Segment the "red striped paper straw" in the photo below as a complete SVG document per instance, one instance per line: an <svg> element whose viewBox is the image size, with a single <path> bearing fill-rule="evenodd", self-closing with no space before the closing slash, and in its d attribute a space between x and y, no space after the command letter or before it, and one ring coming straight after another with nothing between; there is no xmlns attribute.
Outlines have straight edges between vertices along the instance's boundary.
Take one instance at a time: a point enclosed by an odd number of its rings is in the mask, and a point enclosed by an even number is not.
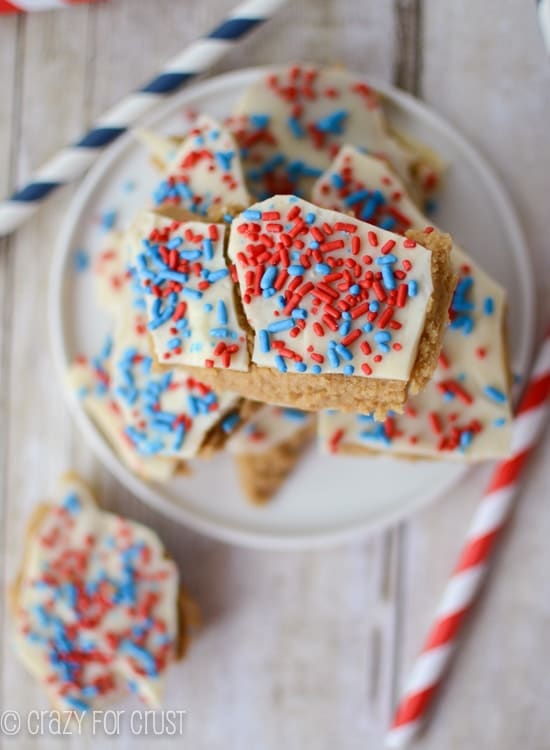
<svg viewBox="0 0 550 750"><path fill-rule="evenodd" d="M63 8L76 4L96 2L99 0L0 0L0 14L23 13Z"/></svg>
<svg viewBox="0 0 550 750"><path fill-rule="evenodd" d="M497 466L472 521L457 563L447 584L424 646L410 673L402 699L396 711L392 725L386 737L386 745L391 748L404 748L415 738L425 721L428 709L440 685L457 643L461 627L465 621L483 582L496 541L510 514L519 489L521 475L531 455L536 448L550 410L550 327L538 354L530 380L522 399L514 422L511 456Z"/></svg>

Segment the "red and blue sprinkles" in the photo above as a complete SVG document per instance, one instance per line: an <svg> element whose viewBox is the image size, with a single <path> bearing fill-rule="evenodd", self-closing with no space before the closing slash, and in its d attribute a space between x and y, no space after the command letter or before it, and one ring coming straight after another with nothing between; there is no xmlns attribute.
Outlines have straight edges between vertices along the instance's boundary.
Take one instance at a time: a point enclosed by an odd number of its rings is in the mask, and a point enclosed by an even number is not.
<svg viewBox="0 0 550 750"><path fill-rule="evenodd" d="M230 133L209 117L201 116L181 147L170 161L167 174L158 184L153 193L153 201L156 206L178 206L204 216L211 207L221 208L226 205L245 205L250 202L244 182L236 145Z"/></svg>
<svg viewBox="0 0 550 750"><path fill-rule="evenodd" d="M148 328L152 334L158 356L161 362L204 367L236 367L244 370L248 369L248 356L245 333L239 325L233 299L233 285L224 255L223 245L226 225L195 222L182 223L168 220L150 213L145 213L137 220L133 234L133 270L145 296L148 313Z"/></svg>
<svg viewBox="0 0 550 750"><path fill-rule="evenodd" d="M327 373L369 376L384 369L384 376L407 380L412 362L399 354L415 351L416 341L423 328L427 294L414 303L420 287L418 275L431 284L429 253L414 242L379 230L342 214L321 209L294 196L278 196L247 209L233 221L228 254L235 265L246 315L256 334L253 360L259 365L273 367L283 373L291 371L314 374ZM410 325L406 338L400 336L405 322Z"/></svg>

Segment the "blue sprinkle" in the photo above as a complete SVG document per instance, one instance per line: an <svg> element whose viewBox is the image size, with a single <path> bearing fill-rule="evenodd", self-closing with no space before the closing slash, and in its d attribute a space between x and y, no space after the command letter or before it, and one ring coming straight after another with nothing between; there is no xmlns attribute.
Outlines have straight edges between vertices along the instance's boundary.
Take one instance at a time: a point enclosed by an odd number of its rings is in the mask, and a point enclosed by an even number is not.
<svg viewBox="0 0 550 750"><path fill-rule="evenodd" d="M391 340L391 335L389 332L385 331L376 332L374 338L377 343L385 343Z"/></svg>
<svg viewBox="0 0 550 750"><path fill-rule="evenodd" d="M305 132L299 120L295 117L289 117L287 120L287 124L294 137L301 138L305 136Z"/></svg>
<svg viewBox="0 0 550 750"><path fill-rule="evenodd" d="M296 264L297 265L290 265L287 270L290 276L302 276L305 271L305 270L304 266Z"/></svg>
<svg viewBox="0 0 550 750"><path fill-rule="evenodd" d="M222 170L226 171L230 171L231 167L232 160L234 156L234 151L230 151L226 152L215 152L215 158Z"/></svg>
<svg viewBox="0 0 550 750"><path fill-rule="evenodd" d="M389 290L394 290L396 287L396 282L391 267L388 265L382 265L382 276L385 287ZM410 288L409 293L410 295Z"/></svg>
<svg viewBox="0 0 550 750"><path fill-rule="evenodd" d="M493 421L493 426L498 428L503 426L506 425L507 421L505 418L498 418L494 420Z"/></svg>
<svg viewBox="0 0 550 750"><path fill-rule="evenodd" d="M227 433L231 432L239 422L240 418L238 413L232 413L223 419L221 425L224 432Z"/></svg>
<svg viewBox="0 0 550 750"><path fill-rule="evenodd" d="M506 403L507 399L506 395L498 389L492 386L487 386L483 389L486 396L498 403Z"/></svg>
<svg viewBox="0 0 550 750"><path fill-rule="evenodd" d="M277 276L278 271L276 266L268 266L265 271L260 282L260 287L265 290L271 288Z"/></svg>
<svg viewBox="0 0 550 750"><path fill-rule="evenodd" d="M348 334L351 327L351 324L349 320L345 320L340 326L339 329L339 333L341 336L345 336Z"/></svg>
<svg viewBox="0 0 550 750"><path fill-rule="evenodd" d="M242 215L245 219L253 221L257 221L261 220L262 215L260 210L246 209L242 214Z"/></svg>
<svg viewBox="0 0 550 750"><path fill-rule="evenodd" d="M210 272L208 276L208 280L210 283L214 283L217 281L227 277L230 274L227 268L224 269L220 269L214 272Z"/></svg>
<svg viewBox="0 0 550 750"><path fill-rule="evenodd" d="M365 189L349 194L344 200L344 205L351 206L364 200L369 197L369 191Z"/></svg>
<svg viewBox="0 0 550 750"><path fill-rule="evenodd" d="M465 449L470 446L471 443L473 439L473 433L470 431L465 431L461 433L460 438L460 444L461 448Z"/></svg>
<svg viewBox="0 0 550 750"><path fill-rule="evenodd" d="M343 128L344 122L347 116L347 112L344 110L337 110L322 118L316 122L316 127L322 132L339 135L343 135Z"/></svg>
<svg viewBox="0 0 550 750"><path fill-rule="evenodd" d="M86 270L89 266L90 260L87 252L83 249L78 249L74 250L73 257L73 264L75 272L82 272Z"/></svg>
<svg viewBox="0 0 550 750"><path fill-rule="evenodd" d="M334 347L329 347L327 351L327 356L331 366L334 368L338 368L340 365L340 360L336 351Z"/></svg>
<svg viewBox="0 0 550 750"><path fill-rule="evenodd" d="M398 259L395 255L391 254L386 254L388 255L379 256L375 261L377 265L384 265L389 264L396 263Z"/></svg>
<svg viewBox="0 0 550 750"><path fill-rule="evenodd" d="M379 302L376 300L374 300L369 303L369 311L372 312L377 312L379 309Z"/></svg>
<svg viewBox="0 0 550 750"><path fill-rule="evenodd" d="M344 374L350 376L348 375L353 375L355 369L353 365L348 364L344 366L343 371Z"/></svg>
<svg viewBox="0 0 550 750"><path fill-rule="evenodd" d="M214 255L213 244L211 238L204 238L202 245L205 257L208 260L212 260Z"/></svg>
<svg viewBox="0 0 550 750"><path fill-rule="evenodd" d="M274 361L276 366L279 371L283 373L287 372L287 367L286 363L284 359L281 355L277 354L276 356L275 354Z"/></svg>
<svg viewBox="0 0 550 750"><path fill-rule="evenodd" d="M157 276L155 280L157 284L165 280L170 280L175 281L179 283L185 283L188 279L187 275L176 271L162 270Z"/></svg>
<svg viewBox="0 0 550 750"><path fill-rule="evenodd" d="M375 419L372 413L368 413L370 414L361 414L357 415L357 418L359 422L363 422L374 423Z"/></svg>
<svg viewBox="0 0 550 750"><path fill-rule="evenodd" d="M372 331L373 330L373 326L372 323L368 322L364 324L362 328L363 331L368 333Z"/></svg>
<svg viewBox="0 0 550 750"><path fill-rule="evenodd" d="M428 216L432 216L437 213L438 207L438 203L435 199L431 198L425 201L424 208L425 212Z"/></svg>
<svg viewBox="0 0 550 750"><path fill-rule="evenodd" d="M353 355L350 350L341 343L337 343L335 346L335 349L342 358L348 361L353 360Z"/></svg>
<svg viewBox="0 0 550 750"><path fill-rule="evenodd" d="M332 186L339 190L340 189L344 187L345 183L342 177L342 176L337 173L333 173L330 177L330 181L332 185Z"/></svg>
<svg viewBox="0 0 550 750"><path fill-rule="evenodd" d="M394 217L388 216L381 219L378 223L379 227L386 230L390 231L395 228L397 223Z"/></svg>
<svg viewBox="0 0 550 750"><path fill-rule="evenodd" d="M305 217L305 222L308 224L313 224L315 221L316 217L315 213L311 212L308 212Z"/></svg>
<svg viewBox="0 0 550 750"><path fill-rule="evenodd" d="M85 702L77 698L73 697L69 695L65 695L64 698L65 703L75 710L85 712L89 710L90 706Z"/></svg>
<svg viewBox="0 0 550 750"><path fill-rule="evenodd" d="M263 353L268 353L270 350L270 339L268 331L265 329L261 329L259 332L259 339L260 351Z"/></svg>
<svg viewBox="0 0 550 750"><path fill-rule="evenodd" d="M223 325L226 325L228 322L227 308L223 300L219 299L217 305L217 312L218 322Z"/></svg>
<svg viewBox="0 0 550 750"><path fill-rule="evenodd" d="M97 686L93 685L84 685L80 690L83 697L88 698L92 698L97 696L99 692Z"/></svg>
<svg viewBox="0 0 550 750"><path fill-rule="evenodd" d="M467 276L459 281L455 290L455 294L459 296L463 296L469 291L473 284L473 279L471 276Z"/></svg>
<svg viewBox="0 0 550 750"><path fill-rule="evenodd" d="M180 237L175 236L166 243L166 247L169 249L176 249L182 245L183 241L184 240Z"/></svg>
<svg viewBox="0 0 550 750"><path fill-rule="evenodd" d="M473 303L466 300L455 295L452 301L452 310L456 312L470 312L474 310L475 306Z"/></svg>
<svg viewBox="0 0 550 750"><path fill-rule="evenodd" d="M195 299L201 299L203 295L202 291L193 289L191 288L187 287L183 289L183 294L184 294Z"/></svg>
<svg viewBox="0 0 550 750"><path fill-rule="evenodd" d="M358 284L353 284L349 289L349 293L353 295L355 295L359 294L361 290Z"/></svg>
<svg viewBox="0 0 550 750"><path fill-rule="evenodd" d="M270 118L267 114L251 114L249 117L250 122L255 128L262 129L266 128L269 124Z"/></svg>
<svg viewBox="0 0 550 750"><path fill-rule="evenodd" d="M321 275L326 275L330 273L331 271L331 267L327 264L321 263L317 263L314 268L315 272Z"/></svg>
<svg viewBox="0 0 550 750"><path fill-rule="evenodd" d="M277 321L276 321L269 324L267 330L271 333L275 333L284 331L294 327L294 322L292 318L289 318Z"/></svg>
<svg viewBox="0 0 550 750"><path fill-rule="evenodd" d="M321 372L321 368L319 364L314 364L313 366L312 364L311 370L312 374L320 374Z"/></svg>
<svg viewBox="0 0 550 750"><path fill-rule="evenodd" d="M165 308L164 312L156 317L149 321L148 326L149 330L155 330L170 320L175 311L175 306L170 305Z"/></svg>
<svg viewBox="0 0 550 750"><path fill-rule="evenodd" d="M218 338L224 338L237 339L237 333L226 327L218 327L216 328L212 328L209 332L211 337Z"/></svg>
<svg viewBox="0 0 550 750"><path fill-rule="evenodd" d="M105 212L101 215L100 222L101 229L106 232L111 230L115 226L117 218L117 212L114 210L110 210Z"/></svg>
<svg viewBox="0 0 550 750"><path fill-rule="evenodd" d="M192 261L197 260L202 257L202 252L199 250L182 250L179 254L182 260Z"/></svg>
<svg viewBox="0 0 550 750"><path fill-rule="evenodd" d="M491 316L493 314L494 310L494 301L492 297L487 297L484 301L484 312L487 316Z"/></svg>
<svg viewBox="0 0 550 750"><path fill-rule="evenodd" d="M418 289L416 280L412 280L408 282L408 295L411 297L415 297L417 294Z"/></svg>
<svg viewBox="0 0 550 750"><path fill-rule="evenodd" d="M296 362L295 365L295 370L298 372L302 373L306 371L307 369L307 365L303 362Z"/></svg>
<svg viewBox="0 0 550 750"><path fill-rule="evenodd" d="M80 502L76 493L73 492L65 497L63 504L63 508L67 511L72 515L76 514L80 509Z"/></svg>
<svg viewBox="0 0 550 750"><path fill-rule="evenodd" d="M359 217L365 221L367 221L372 218L377 209L377 203L374 198L370 198L362 209Z"/></svg>

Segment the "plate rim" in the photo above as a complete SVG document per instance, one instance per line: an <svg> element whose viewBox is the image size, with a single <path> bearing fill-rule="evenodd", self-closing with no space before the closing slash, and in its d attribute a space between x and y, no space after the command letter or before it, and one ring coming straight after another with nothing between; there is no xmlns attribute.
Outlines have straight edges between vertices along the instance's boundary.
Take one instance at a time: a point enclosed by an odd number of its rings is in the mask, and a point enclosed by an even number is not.
<svg viewBox="0 0 550 750"><path fill-rule="evenodd" d="M70 362L64 326L64 291L67 280L66 272L75 234L85 206L102 178L135 138L130 130L100 156L81 182L72 197L56 241L49 278L48 311L49 336L56 374L62 387L65 402L81 433L92 450L106 468L138 498L160 513L196 531L219 541L255 549L307 549L332 546L360 539L404 520L446 494L464 475L477 469L477 464L450 465L451 478L436 489L388 512L378 512L368 520L360 523L348 522L331 530L265 532L241 527L234 521L221 522L198 514L183 505L177 506L155 489L156 485L139 478L124 465L66 384L66 369ZM506 190L485 158L453 125L422 101L390 84L364 74L357 74L381 93L386 98L426 121L441 132L477 165L479 172L501 214L508 217L507 232L525 260L524 272L519 279L525 299L526 331L522 337L519 359L528 366L532 359L536 313L534 270L531 252L514 205ZM238 69L198 81L166 101L150 116L139 123L140 127L152 126L168 116L196 94L198 87L205 96L242 75L259 76L280 66L252 66Z"/></svg>

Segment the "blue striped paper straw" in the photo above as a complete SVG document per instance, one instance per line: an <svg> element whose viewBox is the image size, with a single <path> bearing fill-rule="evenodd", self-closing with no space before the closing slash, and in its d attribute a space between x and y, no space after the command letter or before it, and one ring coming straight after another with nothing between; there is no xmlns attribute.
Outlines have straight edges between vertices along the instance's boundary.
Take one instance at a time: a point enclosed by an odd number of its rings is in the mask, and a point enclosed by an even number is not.
<svg viewBox="0 0 550 750"><path fill-rule="evenodd" d="M168 63L155 78L125 98L99 118L90 131L72 145L64 148L39 169L28 183L0 204L0 236L10 233L31 217L45 199L59 188L80 178L106 147L122 135L144 115L156 107L159 102L171 95L207 71L253 30L273 16L287 0L245 0L205 36L194 42Z"/></svg>

